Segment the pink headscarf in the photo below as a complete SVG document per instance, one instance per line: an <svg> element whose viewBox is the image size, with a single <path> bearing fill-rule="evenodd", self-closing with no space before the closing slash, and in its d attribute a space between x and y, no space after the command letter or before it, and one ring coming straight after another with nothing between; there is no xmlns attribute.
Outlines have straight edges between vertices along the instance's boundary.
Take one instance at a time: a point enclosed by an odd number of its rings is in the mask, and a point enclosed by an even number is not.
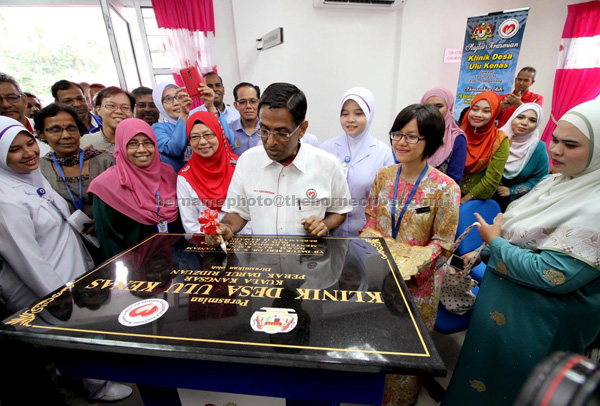
<svg viewBox="0 0 600 406"><path fill-rule="evenodd" d="M450 91L443 87L436 87L427 91L422 98L420 103L425 104L426 100L435 96L443 99L447 107L447 112L444 118L445 120L445 132L443 140L443 143L433 155L427 159L428 163L434 167L438 167L446 161L452 152L455 140L459 135L464 133L455 122L453 113L454 105L454 97Z"/></svg>
<svg viewBox="0 0 600 406"><path fill-rule="evenodd" d="M161 201L173 202L171 204L161 205L159 212L160 218L169 222L176 220L178 215L176 188L176 175L171 165L161 163L155 135L150 126L145 121L135 118L130 118L122 121L118 126L115 133L115 150L114 157L117 165L111 167L94 179L88 188L88 192L96 195L112 208L140 223L148 225L156 224L160 221L157 212L157 191ZM155 154L152 162L147 168L140 168L129 161L127 154L127 143L138 134L146 135L155 145Z"/></svg>

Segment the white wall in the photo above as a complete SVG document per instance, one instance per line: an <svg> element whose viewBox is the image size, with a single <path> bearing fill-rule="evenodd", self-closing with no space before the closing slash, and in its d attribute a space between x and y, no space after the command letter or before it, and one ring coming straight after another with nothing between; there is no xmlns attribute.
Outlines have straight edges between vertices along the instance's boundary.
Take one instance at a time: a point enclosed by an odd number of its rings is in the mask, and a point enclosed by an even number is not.
<svg viewBox="0 0 600 406"><path fill-rule="evenodd" d="M545 96L546 123L549 114L560 38L569 5L583 0L480 0L476 2L465 0L408 0L402 9L395 11L361 10L340 7L336 9L313 8L313 0L215 0L217 64L226 86L226 102L233 103L232 89L239 81L248 81L259 85L263 89L272 82L285 81L293 83L306 93L308 101L309 132L316 134L322 141L340 134L339 116L340 100L346 90L354 86L362 86L370 89L376 97L376 114L371 133L387 143L387 133L398 111L409 104L418 102L425 91L434 86L446 86L455 93L458 79L459 64L443 64L443 48L461 48L464 41L466 20L469 16L524 7L531 7L525 31L518 67L532 65L539 71L532 90ZM256 51L256 40L280 25L284 30L284 44L265 51Z"/></svg>

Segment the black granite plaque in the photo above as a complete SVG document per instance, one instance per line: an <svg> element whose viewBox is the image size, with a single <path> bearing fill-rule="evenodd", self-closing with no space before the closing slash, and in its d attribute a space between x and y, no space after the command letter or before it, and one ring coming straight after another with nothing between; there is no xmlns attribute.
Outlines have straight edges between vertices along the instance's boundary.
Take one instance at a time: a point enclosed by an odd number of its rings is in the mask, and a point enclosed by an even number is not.
<svg viewBox="0 0 600 406"><path fill-rule="evenodd" d="M135 247L113 258L35 305L5 320L2 335L48 346L96 351L176 358L369 372L428 374L442 375L445 370L382 238L328 238L253 236L236 236L228 244L228 254L205 244L203 236L156 234Z"/></svg>

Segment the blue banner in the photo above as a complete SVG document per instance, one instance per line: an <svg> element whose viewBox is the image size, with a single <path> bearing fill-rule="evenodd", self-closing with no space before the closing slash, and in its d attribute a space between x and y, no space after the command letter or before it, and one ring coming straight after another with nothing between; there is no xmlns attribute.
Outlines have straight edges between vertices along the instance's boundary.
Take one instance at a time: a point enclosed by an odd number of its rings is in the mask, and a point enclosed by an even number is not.
<svg viewBox="0 0 600 406"><path fill-rule="evenodd" d="M470 105L473 98L478 94L484 91L494 91L500 95L509 93L513 90L515 73L529 8L512 11L491 13L487 15L477 16L468 18L455 104L454 116L458 119L462 110Z"/></svg>

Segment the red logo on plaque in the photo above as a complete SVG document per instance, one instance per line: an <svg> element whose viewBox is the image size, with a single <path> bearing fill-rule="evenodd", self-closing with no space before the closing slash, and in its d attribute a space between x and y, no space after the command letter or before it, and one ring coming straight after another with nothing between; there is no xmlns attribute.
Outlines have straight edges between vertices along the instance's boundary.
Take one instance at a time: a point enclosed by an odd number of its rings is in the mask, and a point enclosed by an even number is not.
<svg viewBox="0 0 600 406"><path fill-rule="evenodd" d="M118 319L121 324L128 327L133 327L149 323L161 317L167 311L169 306L168 302L162 299L157 299L154 298L150 299L146 299L135 303L129 306L121 312Z"/></svg>

